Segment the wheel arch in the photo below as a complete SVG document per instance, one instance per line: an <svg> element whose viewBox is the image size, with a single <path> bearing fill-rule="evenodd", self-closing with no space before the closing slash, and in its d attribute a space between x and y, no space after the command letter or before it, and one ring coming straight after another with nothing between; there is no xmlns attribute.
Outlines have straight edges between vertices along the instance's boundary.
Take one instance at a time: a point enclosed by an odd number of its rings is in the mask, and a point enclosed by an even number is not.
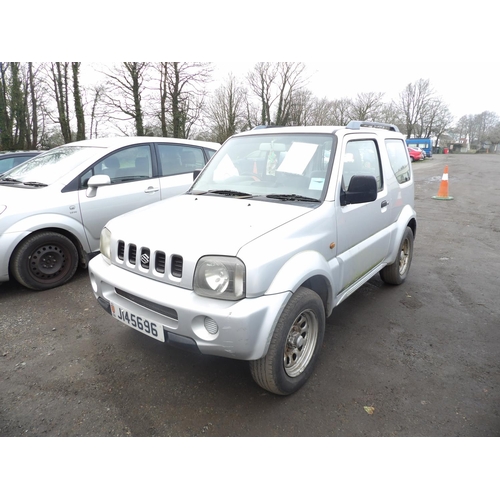
<svg viewBox="0 0 500 500"><path fill-rule="evenodd" d="M287 291L294 293L301 287L308 288L318 294L322 301L325 309L326 316L330 315L333 308L334 288L332 281L332 272L326 259L320 254L314 251L306 251L295 255L285 263L275 276L266 293L267 294L281 293Z"/></svg>

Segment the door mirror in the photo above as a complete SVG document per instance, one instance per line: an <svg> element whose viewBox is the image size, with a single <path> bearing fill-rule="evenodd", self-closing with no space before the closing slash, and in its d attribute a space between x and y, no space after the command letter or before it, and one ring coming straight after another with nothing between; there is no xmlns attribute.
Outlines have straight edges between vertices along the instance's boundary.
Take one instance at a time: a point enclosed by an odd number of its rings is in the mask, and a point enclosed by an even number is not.
<svg viewBox="0 0 500 500"><path fill-rule="evenodd" d="M372 176L354 175L351 179L347 191L342 191L340 200L342 206L350 204L356 204L374 201L377 197L377 180Z"/></svg>
<svg viewBox="0 0 500 500"><path fill-rule="evenodd" d="M89 198L95 197L98 187L111 184L111 180L109 176L101 174L99 175L95 175L90 178L87 183L87 187L86 196Z"/></svg>

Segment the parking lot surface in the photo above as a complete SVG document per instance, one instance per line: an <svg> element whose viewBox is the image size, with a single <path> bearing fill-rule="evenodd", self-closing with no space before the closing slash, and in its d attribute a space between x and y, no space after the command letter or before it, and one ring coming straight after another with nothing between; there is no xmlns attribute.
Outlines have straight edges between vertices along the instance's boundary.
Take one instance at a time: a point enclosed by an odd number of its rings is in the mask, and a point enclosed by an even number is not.
<svg viewBox="0 0 500 500"><path fill-rule="evenodd" d="M95 301L86 270L80 270L68 285L44 292L33 292L11 282L0 286L0 436L500 436L500 311L499 288L500 266L500 155L440 155L414 164L418 225L412 267L407 281L399 287L386 286L377 276L340 305L328 320L320 361L307 385L293 396L281 397L265 392L254 383L245 362L193 354L170 348L111 319ZM445 166L449 166L449 201L435 200Z"/></svg>

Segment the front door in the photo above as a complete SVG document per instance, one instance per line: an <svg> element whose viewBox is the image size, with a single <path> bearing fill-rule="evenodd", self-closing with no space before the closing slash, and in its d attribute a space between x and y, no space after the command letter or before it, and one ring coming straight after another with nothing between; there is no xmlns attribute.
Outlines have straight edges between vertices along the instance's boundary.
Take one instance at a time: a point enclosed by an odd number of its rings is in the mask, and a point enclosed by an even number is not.
<svg viewBox="0 0 500 500"><path fill-rule="evenodd" d="M160 200L160 183L158 177L153 177L152 172L151 150L149 145L137 145L132 147L125 148L108 156L93 166L92 173L109 175L112 184L98 187L95 195L89 197L86 189L80 189L79 194L79 202L86 234L92 251L98 251L101 230L109 220L119 215Z"/></svg>
<svg viewBox="0 0 500 500"><path fill-rule="evenodd" d="M378 144L375 139L368 136L360 140L358 135L355 141L346 136L342 146L342 185L344 190L348 188L350 180L353 175L373 175L377 181L378 192L377 199L372 202L340 206L340 200L337 199L337 253L341 271L341 291L346 289L368 273L383 260L387 257L389 251L391 215L388 204L389 200L387 187L385 185Z"/></svg>

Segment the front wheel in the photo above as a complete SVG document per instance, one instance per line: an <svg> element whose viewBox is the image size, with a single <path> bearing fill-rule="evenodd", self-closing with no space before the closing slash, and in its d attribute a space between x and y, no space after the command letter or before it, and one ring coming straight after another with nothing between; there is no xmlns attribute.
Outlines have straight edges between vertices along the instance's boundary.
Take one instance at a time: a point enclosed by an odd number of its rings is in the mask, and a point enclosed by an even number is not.
<svg viewBox="0 0 500 500"><path fill-rule="evenodd" d="M399 251L396 261L392 264L387 266L380 271L380 276L385 283L395 285L399 285L404 282L409 272L413 254L414 239L413 232L410 227L406 227L402 240L400 244Z"/></svg>
<svg viewBox="0 0 500 500"><path fill-rule="evenodd" d="M78 251L70 239L58 233L44 231L39 233L35 233L23 240L16 249L13 255L10 268L13 276L19 283L28 288L39 291L53 288L62 285L71 279L74 275L78 266Z"/></svg>
<svg viewBox="0 0 500 500"><path fill-rule="evenodd" d="M267 391L280 395L292 394L302 387L312 373L322 345L325 326L325 312L323 302L315 292L304 287L298 289L286 306L278 322L272 337L266 356L258 360L250 361L251 374L255 382Z"/></svg>

